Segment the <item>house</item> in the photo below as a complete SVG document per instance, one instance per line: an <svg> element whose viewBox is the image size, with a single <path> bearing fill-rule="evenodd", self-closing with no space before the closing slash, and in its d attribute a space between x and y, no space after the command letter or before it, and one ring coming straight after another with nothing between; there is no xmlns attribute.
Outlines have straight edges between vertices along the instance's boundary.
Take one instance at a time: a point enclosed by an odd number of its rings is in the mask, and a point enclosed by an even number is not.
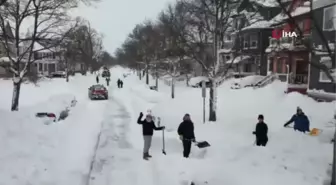
<svg viewBox="0 0 336 185"><path fill-rule="evenodd" d="M288 6L289 11L302 32L303 38L292 36L294 37L287 36L284 34L280 34L280 38L276 38L270 37L269 46L266 50L268 61L268 67L269 71L276 74L283 81L287 81L287 93L295 91L305 94L308 87L308 68L310 59L309 56L310 50L309 46L311 26L311 18L309 14L310 10L310 2L305 0L293 0ZM282 13L273 18L274 25L273 23L274 28L283 33L294 33L299 36L299 31L296 26L292 24L284 13Z"/></svg>
<svg viewBox="0 0 336 185"><path fill-rule="evenodd" d="M43 46L39 43L35 41L33 50L34 54L33 53L34 59L34 65L37 69L37 73L42 76L49 76L53 73L59 71L64 70L64 66L62 63L62 54L59 48L55 47L50 48Z"/></svg>
<svg viewBox="0 0 336 185"><path fill-rule="evenodd" d="M315 22L316 26L312 30L312 42L315 49L312 50L311 57L312 63L321 63L328 67L333 78L336 82L336 74L335 70L336 66L336 61L331 59L330 55L327 51L326 47L327 43L332 52L331 55L335 56L335 50L336 20L334 16L336 15L336 2L331 0L327 1L314 1L312 6L313 8L313 15ZM312 97L319 100L328 101L336 100L336 84L321 70L313 65L310 65L309 70L309 88L307 94ZM324 42L320 34L319 35L316 27L321 28L323 32L323 35L327 42L328 43Z"/></svg>
<svg viewBox="0 0 336 185"><path fill-rule="evenodd" d="M272 0L261 1L255 0L245 10L232 16L232 20L233 24L231 30L225 35L222 48L219 52L220 57L225 66L231 69L231 71L240 76L246 76L255 74L267 76L267 56L264 50L269 46L268 39L271 35L272 30L270 27L270 20L275 16L281 12L281 8L277 6L276 2Z"/></svg>

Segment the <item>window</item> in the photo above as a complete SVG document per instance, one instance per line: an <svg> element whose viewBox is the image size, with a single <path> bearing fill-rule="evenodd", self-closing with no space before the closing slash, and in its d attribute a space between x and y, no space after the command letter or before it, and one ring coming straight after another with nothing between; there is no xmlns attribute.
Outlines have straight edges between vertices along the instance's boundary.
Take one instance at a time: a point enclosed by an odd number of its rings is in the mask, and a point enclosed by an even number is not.
<svg viewBox="0 0 336 185"><path fill-rule="evenodd" d="M248 39L248 35L244 35L243 44L243 48L246 49L248 48L248 44L249 40Z"/></svg>
<svg viewBox="0 0 336 185"><path fill-rule="evenodd" d="M326 66L327 68L331 69L333 68L331 58L327 56L323 56L325 57L321 57L320 62ZM324 71L320 70L319 82L331 82L331 81ZM334 70L330 70L333 72L331 74L334 78L335 80L335 72Z"/></svg>
<svg viewBox="0 0 336 185"><path fill-rule="evenodd" d="M277 64L276 68L277 66L276 71L278 73L283 73L282 66L282 62L283 64L282 60L277 60L276 63Z"/></svg>
<svg viewBox="0 0 336 185"><path fill-rule="evenodd" d="M42 71L43 70L43 66L42 63L38 63L38 71Z"/></svg>
<svg viewBox="0 0 336 185"><path fill-rule="evenodd" d="M225 37L225 41L231 41L231 39L232 39L230 35L226 35Z"/></svg>
<svg viewBox="0 0 336 185"><path fill-rule="evenodd" d="M48 65L46 64L44 64L44 68L43 71L48 71Z"/></svg>
<svg viewBox="0 0 336 185"><path fill-rule="evenodd" d="M302 20L303 21L299 21L298 24L299 29L303 32L304 30L304 21Z"/></svg>
<svg viewBox="0 0 336 185"><path fill-rule="evenodd" d="M254 49L258 47L258 36L256 35L251 35L250 40L250 48L254 48Z"/></svg>
<svg viewBox="0 0 336 185"><path fill-rule="evenodd" d="M245 64L244 67L244 72L248 73L251 72L252 72L252 64L248 63L249 64Z"/></svg>
<svg viewBox="0 0 336 185"><path fill-rule="evenodd" d="M336 10L336 5L329 7L324 9L323 20L323 29L324 31L328 31L335 30L336 24L336 18L335 14L336 14L335 8Z"/></svg>

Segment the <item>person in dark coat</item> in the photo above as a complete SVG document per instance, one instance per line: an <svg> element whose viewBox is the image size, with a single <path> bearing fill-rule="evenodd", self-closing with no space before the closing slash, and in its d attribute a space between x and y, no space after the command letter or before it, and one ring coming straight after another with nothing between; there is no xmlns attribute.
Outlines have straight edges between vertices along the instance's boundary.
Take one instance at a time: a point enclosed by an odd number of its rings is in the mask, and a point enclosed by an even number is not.
<svg viewBox="0 0 336 185"><path fill-rule="evenodd" d="M118 78L117 83L118 88L122 87L121 86L121 80L119 79Z"/></svg>
<svg viewBox="0 0 336 185"><path fill-rule="evenodd" d="M166 128L164 126L160 127L156 127L152 117L150 114L147 114L145 119L143 120L141 120L143 116L143 114L141 111L138 119L137 122L137 123L142 125L142 130L144 141L143 158L143 159L148 160L148 158L152 157L149 153L149 148L150 150L152 139L154 129L155 130L162 130Z"/></svg>
<svg viewBox="0 0 336 185"><path fill-rule="evenodd" d="M309 127L310 123L308 118L304 113L300 107L297 107L297 113L293 115L289 121L283 125L286 127L293 122L294 122L294 130L297 131L303 132L303 133L311 131Z"/></svg>
<svg viewBox="0 0 336 185"><path fill-rule="evenodd" d="M177 131L179 136L182 141L183 147L183 156L188 159L191 149L192 142L195 142L194 125L190 118L190 116L189 114L185 114L183 118L183 122L181 123L180 124Z"/></svg>
<svg viewBox="0 0 336 185"><path fill-rule="evenodd" d="M123 82L124 81L120 80L120 88L123 88Z"/></svg>
<svg viewBox="0 0 336 185"><path fill-rule="evenodd" d="M108 87L109 86L110 78L111 77L107 77L106 79L106 83Z"/></svg>
<svg viewBox="0 0 336 185"><path fill-rule="evenodd" d="M267 125L264 121L264 117L263 115L259 115L258 118L258 123L257 123L255 131L254 130L253 134L256 135L256 145L259 146L266 146L266 145L268 141L268 137L267 135L268 131L268 127Z"/></svg>
<svg viewBox="0 0 336 185"><path fill-rule="evenodd" d="M99 76L97 74L96 79L97 85L99 82Z"/></svg>

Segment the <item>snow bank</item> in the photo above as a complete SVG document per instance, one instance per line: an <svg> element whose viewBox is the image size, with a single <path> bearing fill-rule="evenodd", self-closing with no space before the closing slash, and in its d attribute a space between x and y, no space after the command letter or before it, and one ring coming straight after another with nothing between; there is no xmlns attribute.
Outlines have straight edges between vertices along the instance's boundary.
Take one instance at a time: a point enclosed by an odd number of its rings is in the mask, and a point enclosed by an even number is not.
<svg viewBox="0 0 336 185"><path fill-rule="evenodd" d="M105 102L90 102L87 97L87 88L95 81L94 76L80 76L71 77L69 84L63 79L58 79L41 82L38 87L30 84L22 84L21 104L19 112L12 112L8 111L10 105L11 91L11 81L2 80L0 83L1 93L1 104L0 115L1 119L0 130L0 184L22 185L23 184L35 184L80 185L85 182L90 165L97 136L100 130L101 120ZM52 112L58 114L66 107L70 107L69 117L66 120L58 122L52 122L48 120L49 125L45 124L47 120L35 117L36 112ZM75 96L78 102L74 108L70 106Z"/></svg>
<svg viewBox="0 0 336 185"><path fill-rule="evenodd" d="M239 84L240 87L243 87L253 85L255 84L264 78L265 78L265 76L253 75L252 76L248 76L243 78L236 79L233 83L235 84Z"/></svg>
<svg viewBox="0 0 336 185"><path fill-rule="evenodd" d="M326 126L332 117L335 103L318 103L310 98L297 93L283 94L286 87L284 83L277 81L265 87L255 90L250 88L238 90L232 90L228 88L226 82L218 90L218 109L217 114L218 122L202 124L202 99L199 92L192 89L178 94L176 99L165 99L158 103L154 109L155 113L161 116L163 124L167 127L166 139L167 143L167 150L170 154L160 162L170 166L165 173L174 174L181 180L193 180L200 183L217 184L230 184L234 185L249 184L271 184L275 185L290 184L308 184L312 185L321 184L326 178L326 172L332 160L332 144L330 144L334 129ZM193 148L192 157L188 160L182 160L181 146L175 146L179 143L176 130L185 113L190 113L195 125L196 138L200 141L207 140L212 146L204 150ZM313 137L295 132L289 128L284 128L283 124L294 114L297 106L301 107L308 116L311 122L311 128L319 128L324 130L319 137ZM269 127L269 145L265 148L253 147L254 139L253 133L258 114L263 114ZM208 119L208 100L206 106L206 119ZM256 77L248 77L253 79Z"/></svg>

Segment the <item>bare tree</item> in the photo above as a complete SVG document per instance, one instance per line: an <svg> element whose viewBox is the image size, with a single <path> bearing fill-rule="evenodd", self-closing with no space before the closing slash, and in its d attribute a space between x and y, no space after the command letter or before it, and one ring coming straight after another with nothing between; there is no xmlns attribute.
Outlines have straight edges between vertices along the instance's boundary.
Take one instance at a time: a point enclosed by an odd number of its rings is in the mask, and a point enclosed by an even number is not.
<svg viewBox="0 0 336 185"><path fill-rule="evenodd" d="M11 109L13 111L17 111L19 107L19 99L21 84L25 76L30 69L34 60L33 53L37 51L33 49L36 42L54 40L58 41L62 40L62 36L70 29L65 26L71 21L68 15L68 11L78 6L79 1L75 0L8 0L5 6L0 6L0 26L2 33L1 38L9 61L9 65L5 67L13 74L13 93ZM21 34L26 30L23 30L23 24L28 24L32 25L30 32L31 34L24 36ZM53 47L52 45L47 47Z"/></svg>
<svg viewBox="0 0 336 185"><path fill-rule="evenodd" d="M103 51L102 40L102 35L100 34L93 28L92 27L88 21L84 20L82 20L80 25L75 29L70 40L72 40L73 45L73 49L77 54L78 58L85 63L85 65L91 69L91 73L95 69L99 68L98 64Z"/></svg>

